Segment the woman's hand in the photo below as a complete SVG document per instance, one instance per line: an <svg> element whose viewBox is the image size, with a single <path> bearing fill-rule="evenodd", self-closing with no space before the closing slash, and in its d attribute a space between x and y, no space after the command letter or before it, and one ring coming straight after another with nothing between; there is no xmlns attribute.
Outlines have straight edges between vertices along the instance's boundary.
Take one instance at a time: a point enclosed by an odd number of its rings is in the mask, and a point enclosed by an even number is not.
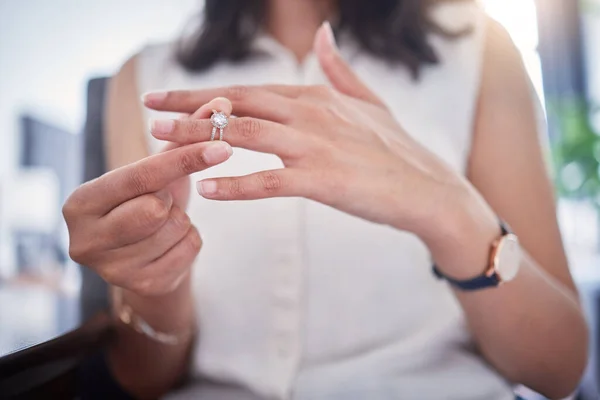
<svg viewBox="0 0 600 400"><path fill-rule="evenodd" d="M458 277L480 273L484 266L490 243L500 232L493 212L466 180L407 134L386 108L382 101L366 87L343 60L335 48L330 29L327 25L316 34L315 49L324 70L334 87L318 86L276 86L236 87L151 94L145 97L146 106L159 110L190 112L217 96L230 98L237 118L231 119L224 138L234 146L278 155L286 167L282 169L261 172L246 176L204 180L198 184L198 192L206 198L217 200L246 200L280 196L300 196L314 200L359 217L415 233L427 243L437 262L443 267L473 265L474 270L457 269L449 272ZM159 139L184 144L208 141L212 126L208 120L157 121L151 133Z"/></svg>
<svg viewBox="0 0 600 400"><path fill-rule="evenodd" d="M110 284L127 289L140 296L156 296L169 293L176 289L187 275L193 262L201 247L200 236L183 209L175 203L169 186L192 173L203 170L227 160L231 154L231 148L227 143L202 143L172 149L110 172L95 180L82 185L69 198L62 209L69 230L70 242L70 254L73 260L94 270Z"/></svg>

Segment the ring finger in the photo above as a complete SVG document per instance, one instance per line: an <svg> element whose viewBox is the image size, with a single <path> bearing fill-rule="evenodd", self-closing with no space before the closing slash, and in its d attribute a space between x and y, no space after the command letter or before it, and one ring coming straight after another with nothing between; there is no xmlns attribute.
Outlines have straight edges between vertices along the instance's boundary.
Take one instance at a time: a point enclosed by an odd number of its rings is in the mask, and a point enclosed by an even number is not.
<svg viewBox="0 0 600 400"><path fill-rule="evenodd" d="M275 154L284 157L295 157L305 153L310 139L309 135L301 135L295 129L273 122L254 118L245 117L241 118L231 118L225 128L224 138L230 145L256 151ZM181 144L188 144L209 141L213 127L211 120L154 120L151 125L151 134L159 140L164 140Z"/></svg>

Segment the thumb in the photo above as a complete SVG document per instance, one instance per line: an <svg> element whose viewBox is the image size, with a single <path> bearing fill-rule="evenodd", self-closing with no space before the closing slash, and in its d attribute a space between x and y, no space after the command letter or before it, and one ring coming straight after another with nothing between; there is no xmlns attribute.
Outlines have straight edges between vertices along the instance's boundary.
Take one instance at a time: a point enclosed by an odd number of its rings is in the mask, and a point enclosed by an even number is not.
<svg viewBox="0 0 600 400"><path fill-rule="evenodd" d="M381 99L370 90L355 73L346 62L338 50L333 32L330 23L326 20L318 30L315 37L314 46L314 50L323 71L335 89L349 96L369 102L373 104L385 107Z"/></svg>

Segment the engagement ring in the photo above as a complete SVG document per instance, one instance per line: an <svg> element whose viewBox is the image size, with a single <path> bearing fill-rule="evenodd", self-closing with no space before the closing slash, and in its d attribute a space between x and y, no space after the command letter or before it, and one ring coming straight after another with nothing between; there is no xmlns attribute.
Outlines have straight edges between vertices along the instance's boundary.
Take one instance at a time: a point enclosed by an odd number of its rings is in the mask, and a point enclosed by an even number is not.
<svg viewBox="0 0 600 400"><path fill-rule="evenodd" d="M217 129L219 129L219 140L223 141L224 129L228 124L228 118L223 112L219 112L215 110L212 110L213 113L210 119L213 126L210 141L214 141Z"/></svg>

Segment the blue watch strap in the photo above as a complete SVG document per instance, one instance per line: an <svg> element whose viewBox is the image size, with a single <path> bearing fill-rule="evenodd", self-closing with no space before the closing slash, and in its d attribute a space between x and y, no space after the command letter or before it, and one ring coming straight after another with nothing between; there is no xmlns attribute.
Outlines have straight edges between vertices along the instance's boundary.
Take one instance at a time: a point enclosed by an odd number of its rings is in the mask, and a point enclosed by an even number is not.
<svg viewBox="0 0 600 400"><path fill-rule="evenodd" d="M466 280L460 280L454 279L443 274L439 269L436 264L433 264L432 268L434 275L440 279L443 279L447 281L452 285L462 290L471 291L492 287L497 287L501 281L499 276L495 273L490 276L483 274L474 278ZM501 237L511 233L510 229L501 219L499 223L501 230Z"/></svg>
<svg viewBox="0 0 600 400"><path fill-rule="evenodd" d="M492 287L496 287L500 284L500 280L497 274L495 274L489 277L485 275L481 275L472 279L466 280L457 280L444 275L439 270L436 265L433 265L433 272L439 279L443 279L447 281L452 285L462 290L468 291L472 291Z"/></svg>

